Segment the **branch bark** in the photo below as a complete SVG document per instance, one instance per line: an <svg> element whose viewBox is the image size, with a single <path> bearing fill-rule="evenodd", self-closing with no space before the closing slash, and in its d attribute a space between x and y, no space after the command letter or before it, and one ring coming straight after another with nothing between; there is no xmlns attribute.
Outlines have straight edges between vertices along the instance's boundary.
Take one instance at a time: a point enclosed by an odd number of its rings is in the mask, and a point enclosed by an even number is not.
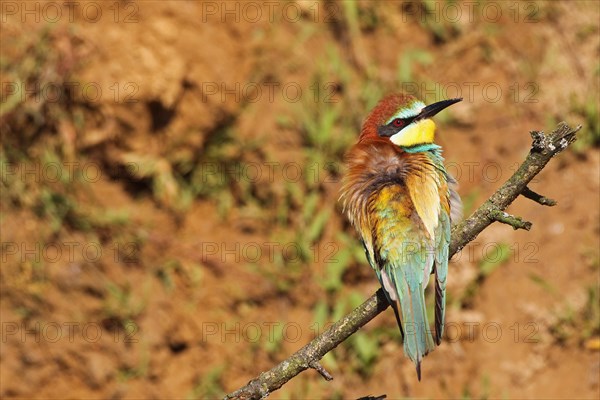
<svg viewBox="0 0 600 400"><path fill-rule="evenodd" d="M550 205L551 200L535 193L526 188L530 181L544 168L551 158L564 150L576 139L575 134L581 127L572 128L562 121L549 135L539 131L531 131L533 142L529 153L516 172L486 201L467 219L453 228L449 254L450 258L471 241L488 226L495 221L507 223L516 228L530 229L531 224L517 217L504 213L505 209L521 194L542 204ZM324 355L333 349L389 306L382 289L379 290L354 310L288 358L270 370L262 373L240 389L225 396L225 399L261 399L278 389L301 372L312 367L328 380L332 377L317 363Z"/></svg>

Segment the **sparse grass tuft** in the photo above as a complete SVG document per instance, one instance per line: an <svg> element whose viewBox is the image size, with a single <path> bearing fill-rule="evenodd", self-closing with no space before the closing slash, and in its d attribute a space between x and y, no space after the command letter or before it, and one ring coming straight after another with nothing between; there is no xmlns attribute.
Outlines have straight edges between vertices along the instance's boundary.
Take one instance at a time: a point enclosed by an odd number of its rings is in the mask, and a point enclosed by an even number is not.
<svg viewBox="0 0 600 400"><path fill-rule="evenodd" d="M214 398L222 398L224 394L223 384L221 383L222 375L225 369L224 365L217 365L204 374L201 378L198 379L198 383L186 397L187 400Z"/></svg>
<svg viewBox="0 0 600 400"><path fill-rule="evenodd" d="M578 134L578 140L570 147L577 153L584 153L588 148L600 146L600 113L597 95L597 93L589 96L585 101L572 103L571 111L575 114L576 118L580 120L582 125L583 125L581 130Z"/></svg>
<svg viewBox="0 0 600 400"><path fill-rule="evenodd" d="M505 264L510 260L512 253L510 246L505 243L498 243L494 252L494 254L483 258L479 261L478 269L478 273L475 279L467 286L462 295L460 301L462 307L470 307L479 289L483 283L496 269Z"/></svg>

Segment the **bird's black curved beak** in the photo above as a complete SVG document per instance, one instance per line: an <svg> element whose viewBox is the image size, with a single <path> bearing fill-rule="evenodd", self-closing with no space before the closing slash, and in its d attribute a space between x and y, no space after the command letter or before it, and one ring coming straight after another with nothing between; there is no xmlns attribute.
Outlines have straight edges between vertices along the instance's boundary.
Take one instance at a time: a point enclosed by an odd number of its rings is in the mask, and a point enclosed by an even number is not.
<svg viewBox="0 0 600 400"><path fill-rule="evenodd" d="M419 120L431 117L435 115L444 109L451 105L464 100L461 98L450 99L441 101L428 105L422 109L420 113L416 116L415 120Z"/></svg>

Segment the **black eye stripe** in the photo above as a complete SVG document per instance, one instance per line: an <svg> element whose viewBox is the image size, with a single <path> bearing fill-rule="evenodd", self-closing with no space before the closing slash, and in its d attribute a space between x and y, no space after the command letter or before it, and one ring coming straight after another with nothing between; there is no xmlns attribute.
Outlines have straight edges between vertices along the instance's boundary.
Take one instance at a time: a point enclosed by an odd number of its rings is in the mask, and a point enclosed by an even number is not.
<svg viewBox="0 0 600 400"><path fill-rule="evenodd" d="M412 122L416 117L415 115L415 117L401 118L396 118L389 123L388 126L401 127L406 126Z"/></svg>
<svg viewBox="0 0 600 400"><path fill-rule="evenodd" d="M416 116L412 117L404 118L396 118L391 121L387 124L378 127L378 135L382 137L390 137L397 133L415 120L418 117ZM400 125L396 125L397 122Z"/></svg>

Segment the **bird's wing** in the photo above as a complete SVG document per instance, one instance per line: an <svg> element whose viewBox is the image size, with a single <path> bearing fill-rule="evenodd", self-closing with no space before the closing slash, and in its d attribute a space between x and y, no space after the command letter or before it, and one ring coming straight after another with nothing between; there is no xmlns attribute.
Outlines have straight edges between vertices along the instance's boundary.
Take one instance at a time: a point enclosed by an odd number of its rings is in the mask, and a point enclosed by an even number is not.
<svg viewBox="0 0 600 400"><path fill-rule="evenodd" d="M379 259L374 256L374 253L372 235L369 233L369 238L367 243L364 238L361 239L367 260L371 266L374 270L381 285L384 289L383 291L387 299L395 314L396 321L399 328L402 339L404 339L404 332L402 326L400 315L397 302L391 296L386 287L390 287L386 281L385 285L383 280L384 276L387 280L387 276L385 273L382 277L382 269L377 260Z"/></svg>
<svg viewBox="0 0 600 400"><path fill-rule="evenodd" d="M439 216L439 223L436 230L435 239L435 265L434 269L435 273L435 321L436 341L437 345L441 344L444 329L445 311L447 274L448 272L448 261L450 237L450 231L451 223L448 208L443 207Z"/></svg>
<svg viewBox="0 0 600 400"><path fill-rule="evenodd" d="M447 180L446 182L442 179L439 192L439 199L440 207L438 219L438 223L435 234L435 262L434 266L435 278L435 318L436 344L440 344L443 336L445 315L446 289L448 266L449 247L451 236L451 227L452 223L456 223L462 216L462 206L459 195L456 191L458 184L456 180L449 174L445 174Z"/></svg>
<svg viewBox="0 0 600 400"><path fill-rule="evenodd" d="M450 220L452 224L456 224L462 219L463 215L463 211L462 202L458 193L458 188L459 186L457 180L451 175L447 173L446 175L448 184L450 204Z"/></svg>

